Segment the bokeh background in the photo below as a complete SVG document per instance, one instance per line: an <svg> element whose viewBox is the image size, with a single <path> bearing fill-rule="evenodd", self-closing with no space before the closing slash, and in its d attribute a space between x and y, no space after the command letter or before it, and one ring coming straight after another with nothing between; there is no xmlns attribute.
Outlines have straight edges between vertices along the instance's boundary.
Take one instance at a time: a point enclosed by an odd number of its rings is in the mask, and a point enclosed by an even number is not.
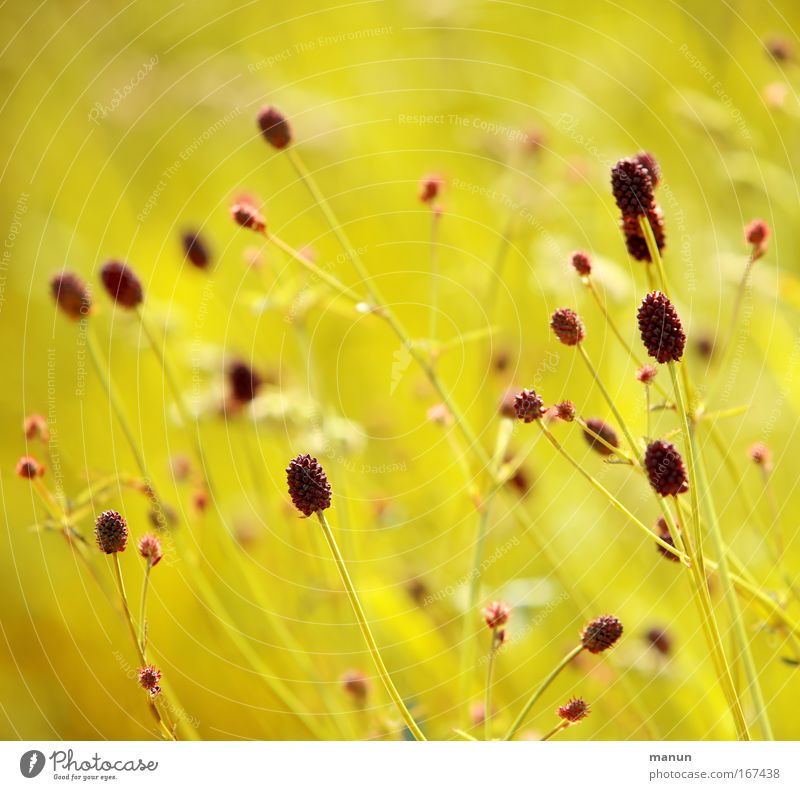
<svg viewBox="0 0 800 790"><path fill-rule="evenodd" d="M15 462L26 451L51 464L43 481L73 500L90 495L90 510L121 509L137 537L151 529L145 497L119 482L138 470L85 351L85 329L57 314L47 285L54 272L73 269L94 286L92 325L162 498L176 509L164 560L153 572L148 621L152 654L200 738L309 738L309 730L275 692L276 679L311 715L319 737L402 737L397 717L379 685L316 523L299 519L286 498L283 469L296 452L316 452L335 486L331 517L395 681L431 737L448 738L482 696L483 666L460 672L463 617L486 648L479 611L464 612L483 479L457 450L455 428L428 415L439 399L384 323L347 305L273 247L231 223L227 208L241 192L256 196L274 232L361 293L365 290L285 156L260 139L254 118L262 103L276 104L289 116L300 151L382 292L425 349L435 311L438 370L488 452L495 445L498 401L508 388L535 385L549 403L570 397L584 416L612 417L577 356L557 344L547 328L551 310L568 303L585 315L589 350L622 412L644 433L642 394L633 362L615 340L567 262L574 248L593 254L598 284L623 332L635 343L634 310L646 287L641 264L627 258L608 181L612 162L645 147L659 158L665 179L658 191L669 235L665 260L690 340L688 366L695 381L714 379L719 360L706 350L727 330L732 298L746 261L743 224L760 216L773 228L769 254L755 266L732 379L717 407L747 407L720 425L742 484L735 485L716 448L703 438L726 538L767 590L783 598L800 556L795 456L799 387L797 181L800 116L796 35L800 8L793 2L619 3L396 1L260 3L3 3L0 319L5 358L0 403L0 577L0 735L6 738L151 738L155 729L132 673L136 663L114 596L110 563L92 553L93 577L57 532L44 530L44 512L30 484L14 475ZM525 426L518 427L511 447L530 449L521 486L498 497L489 525L479 601L504 598L514 605L510 643L497 658L497 732L508 726L530 691L574 642L587 619L611 611L623 620L626 634L612 653L570 666L528 720L529 736L551 729L555 706L577 693L592 702L593 714L563 738L730 738L734 735L691 604L687 579ZM98 286L98 268L111 257L129 261L145 283L145 318L166 347L199 426L215 485L215 505L199 513L196 482L176 479L173 460L193 453L159 366L134 315L115 309ZM800 675L789 646L753 606L744 612L776 737L797 738ZM569 450L649 524L658 513L641 480L593 454L574 425L555 428ZM775 521L747 447L765 440L774 452L773 492L787 543L784 576L775 569L764 528ZM253 410L222 417L226 366L237 357L252 363L266 381ZM439 275L431 276L431 210L418 200L419 179L431 171L446 179L438 241ZM214 256L210 272L197 271L185 261L179 237L186 228L200 229ZM341 687L340 676L351 668L366 671L373 688L363 711ZM144 565L131 549L121 563L136 613ZM21 423L32 412L48 419L50 443L26 442ZM647 644L646 632L665 627L673 644L667 658ZM197 587L200 577L225 609L221 616ZM729 633L720 590L711 586L724 632ZM656 420L660 434L677 427L669 414ZM89 514L77 526L92 539Z"/></svg>

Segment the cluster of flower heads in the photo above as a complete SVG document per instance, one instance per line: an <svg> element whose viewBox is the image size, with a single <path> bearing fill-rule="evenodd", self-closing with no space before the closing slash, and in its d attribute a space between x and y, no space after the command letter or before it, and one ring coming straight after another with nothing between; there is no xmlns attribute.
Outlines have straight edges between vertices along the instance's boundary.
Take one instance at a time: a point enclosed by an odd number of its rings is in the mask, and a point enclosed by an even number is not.
<svg viewBox="0 0 800 790"><path fill-rule="evenodd" d="M660 169L654 157L646 152L641 152L635 156L619 160L612 169L612 189L614 197L621 214L620 222L629 254L637 260L651 262L651 257L639 223L641 217L648 220L653 232L659 252L663 250L665 243L665 234L663 213L656 202L654 192L660 181Z"/></svg>

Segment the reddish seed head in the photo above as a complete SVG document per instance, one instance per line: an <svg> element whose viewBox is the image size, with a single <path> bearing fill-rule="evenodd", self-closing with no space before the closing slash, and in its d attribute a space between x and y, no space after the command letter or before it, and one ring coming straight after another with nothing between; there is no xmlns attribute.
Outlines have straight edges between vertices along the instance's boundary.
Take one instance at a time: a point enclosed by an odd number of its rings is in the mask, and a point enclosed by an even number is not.
<svg viewBox="0 0 800 790"><path fill-rule="evenodd" d="M244 228L252 230L258 233L264 233L266 229L266 223L264 218L254 206L246 202L238 202L231 207L230 212L232 217L237 224Z"/></svg>
<svg viewBox="0 0 800 790"><path fill-rule="evenodd" d="M482 613L484 620L489 628L494 630L506 624L510 617L512 609L510 605L501 601L494 601L484 608Z"/></svg>
<svg viewBox="0 0 800 790"><path fill-rule="evenodd" d="M262 383L262 380L258 373L242 361L236 361L230 365L228 372L228 379L232 397L237 404L247 404L255 398Z"/></svg>
<svg viewBox="0 0 800 790"><path fill-rule="evenodd" d="M23 428L26 439L31 440L38 438L45 444L49 439L49 431L47 422L43 416L39 414L32 414L25 418L23 424Z"/></svg>
<svg viewBox="0 0 800 790"><path fill-rule="evenodd" d="M749 448L748 453L752 461L758 465L762 466L767 472L772 468L772 453L770 449L766 444L759 442L755 443Z"/></svg>
<svg viewBox="0 0 800 790"><path fill-rule="evenodd" d="M146 534L139 539L137 546L138 551L141 557L146 560L151 567L155 567L162 558L163 554L160 540L154 534Z"/></svg>
<svg viewBox="0 0 800 790"><path fill-rule="evenodd" d="M44 475L45 470L44 466L40 463L32 456L27 455L20 458L16 465L16 473L20 478L31 480Z"/></svg>
<svg viewBox="0 0 800 790"><path fill-rule="evenodd" d="M564 344L570 346L578 345L585 337L585 330L582 322L579 316L572 310L568 308L559 308L552 314L550 325L557 338Z"/></svg>
<svg viewBox="0 0 800 790"><path fill-rule="evenodd" d="M87 286L74 274L67 272L63 272L52 276L50 283L51 293L59 308L72 320L77 320L90 314L91 308L91 297Z"/></svg>
<svg viewBox="0 0 800 790"><path fill-rule="evenodd" d="M567 422L573 422L576 416L576 409L574 403L571 401L567 400L557 404L554 408L556 417L561 420Z"/></svg>
<svg viewBox="0 0 800 790"><path fill-rule="evenodd" d="M420 189L419 198L424 203L432 203L439 195L444 185L444 179L440 176L431 174L424 177L420 182Z"/></svg>
<svg viewBox="0 0 800 790"><path fill-rule="evenodd" d="M649 364L646 364L637 370L636 377L638 381L644 384L648 384L657 376L657 368Z"/></svg>
<svg viewBox="0 0 800 790"><path fill-rule="evenodd" d="M598 435L608 444L617 449L620 443L617 433L609 424L598 418L590 418L586 420L586 425L593 433ZM606 456L611 455L613 451L606 446L588 431L584 430L583 435L590 447L600 454Z"/></svg>
<svg viewBox="0 0 800 790"><path fill-rule="evenodd" d="M516 417L526 423L532 422L541 418L546 412L542 398L532 389L524 389L515 397L514 406Z"/></svg>
<svg viewBox="0 0 800 790"><path fill-rule="evenodd" d="M655 627L648 630L645 636L647 643L653 648L663 655L666 656L670 654L672 647L672 641L669 635L665 629L659 627Z"/></svg>
<svg viewBox="0 0 800 790"><path fill-rule="evenodd" d="M557 709L558 716L564 720L571 723L575 723L587 717L590 712L590 706L581 698L573 698L566 704Z"/></svg>
<svg viewBox="0 0 800 790"><path fill-rule="evenodd" d="M581 641L584 648L595 655L610 648L616 643L623 633L623 626L619 619L611 615L607 615L596 618L585 627L581 635Z"/></svg>
<svg viewBox="0 0 800 790"><path fill-rule="evenodd" d="M187 260L195 267L201 269L206 269L209 267L211 260L210 252L201 235L196 231L185 231L182 237L182 243Z"/></svg>
<svg viewBox="0 0 800 790"><path fill-rule="evenodd" d="M358 704L363 705L368 697L370 690L370 684L368 678L362 671L355 669L345 671L341 678L342 687Z"/></svg>
<svg viewBox="0 0 800 790"><path fill-rule="evenodd" d="M292 460L286 470L289 494L295 507L307 517L316 512L329 508L331 503L331 488L323 468L315 458L307 454L300 454Z"/></svg>
<svg viewBox="0 0 800 790"><path fill-rule="evenodd" d="M591 259L588 254L580 251L577 251L572 254L571 263L575 271L582 277L586 277L590 276L592 269Z"/></svg>
<svg viewBox="0 0 800 790"><path fill-rule="evenodd" d="M689 487L686 471L682 458L673 444L663 440L658 440L649 444L646 449L644 461L649 481L654 490L662 496L675 496L686 492Z"/></svg>
<svg viewBox="0 0 800 790"><path fill-rule="evenodd" d="M101 269L101 281L109 296L115 301L118 306L128 309L136 308L143 300L143 289L139 279L129 266L120 261L113 260L105 263Z"/></svg>
<svg viewBox="0 0 800 790"><path fill-rule="evenodd" d="M125 520L117 511L109 510L103 512L97 517L95 525L95 536L98 547L106 554L111 554L124 551L127 545L128 535L128 528Z"/></svg>
<svg viewBox="0 0 800 790"><path fill-rule="evenodd" d="M616 203L622 214L623 219L635 218L645 215L655 207L652 178L647 169L634 159L622 159L617 162L612 169L612 190Z"/></svg>
<svg viewBox="0 0 800 790"><path fill-rule="evenodd" d="M745 228L745 236L747 243L752 246L751 258L756 260L764 255L767 250L767 241L770 235L770 228L763 220L757 219L750 222Z"/></svg>
<svg viewBox="0 0 800 790"><path fill-rule="evenodd" d="M662 540L669 545L675 548L675 544L670 532L666 521L663 517L659 517L655 525L655 531ZM656 542L656 550L665 558L674 562L680 562L680 558L667 550L660 544Z"/></svg>
<svg viewBox="0 0 800 790"><path fill-rule="evenodd" d="M621 220L621 228L626 241L626 245L629 255L638 261L651 262L650 252L636 216L630 216ZM655 206L648 211L646 215L654 236L658 252L664 252L666 238L663 214L659 207Z"/></svg>
<svg viewBox="0 0 800 790"><path fill-rule="evenodd" d="M653 291L644 298L637 312L638 324L643 343L649 355L662 364L671 361L680 361L684 352L686 337L679 316L669 299L660 291Z"/></svg>
<svg viewBox="0 0 800 790"><path fill-rule="evenodd" d="M155 696L160 692L159 682L161 678L161 672L154 665L150 664L139 668L138 673L138 680L141 687Z"/></svg>
<svg viewBox="0 0 800 790"><path fill-rule="evenodd" d="M262 135L268 143L277 149L285 149L292 141L292 137L291 128L285 116L273 106L265 106L259 113L257 119L258 125Z"/></svg>
<svg viewBox="0 0 800 790"><path fill-rule="evenodd" d="M634 161L645 169L650 177L654 188L659 185L661 178L661 171L657 161L653 155L646 151L641 151L634 157Z"/></svg>

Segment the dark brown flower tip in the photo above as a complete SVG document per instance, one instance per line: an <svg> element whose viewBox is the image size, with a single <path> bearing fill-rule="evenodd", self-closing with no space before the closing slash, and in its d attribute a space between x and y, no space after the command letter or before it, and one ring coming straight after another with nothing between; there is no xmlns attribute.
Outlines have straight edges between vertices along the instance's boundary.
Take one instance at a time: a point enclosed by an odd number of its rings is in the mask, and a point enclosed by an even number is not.
<svg viewBox="0 0 800 790"><path fill-rule="evenodd" d="M651 262L651 255L644 236L639 225L638 217L630 217L622 219L621 226L626 241L626 245L629 255L636 260L647 262ZM659 252L664 252L666 238L663 214L658 206L654 206L646 215L656 241L656 245Z"/></svg>
<svg viewBox="0 0 800 790"><path fill-rule="evenodd" d="M757 219L750 222L745 228L745 240L752 246L751 257L754 261L762 257L767 252L767 241L771 233L769 226L763 220Z"/></svg>
<svg viewBox="0 0 800 790"><path fill-rule="evenodd" d="M661 178L661 171L658 163L652 153L645 151L641 151L634 157L634 161L645 169L650 177L654 189L659 186Z"/></svg>
<svg viewBox="0 0 800 790"><path fill-rule="evenodd" d="M419 198L422 203L432 203L439 195L444 185L444 180L440 175L430 174L420 180L420 187Z"/></svg>
<svg viewBox="0 0 800 790"><path fill-rule="evenodd" d="M792 45L788 39L780 36L772 36L763 43L768 54L777 61L782 63L790 61L794 55L794 51Z"/></svg>
<svg viewBox="0 0 800 790"><path fill-rule="evenodd" d="M544 406L543 400L533 389L524 389L515 396L514 406L516 417L526 423L529 423L542 418L546 410Z"/></svg>
<svg viewBox="0 0 800 790"><path fill-rule="evenodd" d="M199 232L190 230L183 233L182 238L182 243L186 259L194 266L199 269L207 269L211 262L211 255L208 247Z"/></svg>
<svg viewBox="0 0 800 790"><path fill-rule="evenodd" d="M363 672L357 669L352 669L344 672L341 678L342 687L354 700L358 705L363 705L367 699L371 688L369 680Z"/></svg>
<svg viewBox="0 0 800 790"><path fill-rule="evenodd" d="M109 510L103 512L97 517L95 525L95 536L98 547L106 554L111 554L124 551L127 545L128 535L128 528L124 517L116 511Z"/></svg>
<svg viewBox="0 0 800 790"><path fill-rule="evenodd" d="M45 471L44 466L36 459L33 456L27 455L20 458L16 465L16 473L20 478L31 480L43 476Z"/></svg>
<svg viewBox="0 0 800 790"><path fill-rule="evenodd" d="M90 292L84 282L75 275L69 272L63 272L54 275L50 281L51 293L61 311L72 320L78 320L90 314L92 305Z"/></svg>
<svg viewBox="0 0 800 790"><path fill-rule="evenodd" d="M635 218L647 215L655 206L652 177L645 166L631 158L619 160L612 169L612 191L617 205L621 212L623 219Z"/></svg>
<svg viewBox="0 0 800 790"><path fill-rule="evenodd" d="M146 560L151 567L155 567L163 556L161 543L157 536L150 534L146 534L139 539L137 546L138 551L141 557Z"/></svg>
<svg viewBox="0 0 800 790"><path fill-rule="evenodd" d="M648 384L657 376L657 368L649 364L646 364L637 370L636 377L638 381L644 384Z"/></svg>
<svg viewBox="0 0 800 790"><path fill-rule="evenodd" d="M682 458L673 444L663 440L658 440L649 444L646 449L644 461L649 481L654 490L662 496L675 496L686 492L689 487L686 471Z"/></svg>
<svg viewBox="0 0 800 790"><path fill-rule="evenodd" d="M571 264L575 271L582 277L590 277L592 270L591 258L588 254L580 251L575 251L571 257Z"/></svg>
<svg viewBox="0 0 800 790"><path fill-rule="evenodd" d="M748 450L748 454L752 461L758 465L763 467L766 471L770 471L772 467L772 454L771 450L766 444L759 442L752 444Z"/></svg>
<svg viewBox="0 0 800 790"><path fill-rule="evenodd" d="M576 416L576 407L572 401L567 400L559 403L554 407L555 415L558 419L567 422L573 422Z"/></svg>
<svg viewBox="0 0 800 790"><path fill-rule="evenodd" d="M155 696L159 694L161 690L159 684L161 677L161 672L152 663L139 668L138 673L138 682L142 688L150 692L151 695Z"/></svg>
<svg viewBox="0 0 800 790"><path fill-rule="evenodd" d="M121 261L113 260L105 263L101 269L101 281L109 296L120 306L127 309L136 308L143 300L143 291L141 282L131 268Z"/></svg>
<svg viewBox="0 0 800 790"><path fill-rule="evenodd" d="M231 216L237 224L244 228L252 230L258 233L264 233L266 229L266 223L264 218L256 208L252 204L242 201L233 205L230 210Z"/></svg>
<svg viewBox="0 0 800 790"><path fill-rule="evenodd" d="M658 627L653 627L648 630L645 635L645 639L649 646L653 648L666 657L671 653L672 647L672 639L665 629Z"/></svg>
<svg viewBox="0 0 800 790"><path fill-rule="evenodd" d="M508 604L502 601L494 601L484 608L482 614L485 622L488 627L493 630L505 625L508 621L511 615L512 607Z"/></svg>
<svg viewBox="0 0 800 790"><path fill-rule="evenodd" d="M666 521L663 517L659 517L655 526L655 530L660 539L675 549L675 544L670 532ZM666 549L660 544L656 542L656 550L665 558L674 562L680 562L680 558Z"/></svg>
<svg viewBox="0 0 800 790"><path fill-rule="evenodd" d="M662 364L671 361L680 361L684 352L686 337L678 314L671 302L661 291L653 291L645 296L637 312L638 324L642 341L649 355Z"/></svg>
<svg viewBox="0 0 800 790"><path fill-rule="evenodd" d="M570 723L575 723L587 717L590 712L590 706L581 698L573 698L567 703L557 709L557 713L560 718Z"/></svg>
<svg viewBox="0 0 800 790"><path fill-rule="evenodd" d="M242 361L235 361L229 366L228 373L228 379L233 400L238 404L247 404L255 398L262 383L262 379L257 372Z"/></svg>
<svg viewBox="0 0 800 790"><path fill-rule="evenodd" d="M574 311L569 308L559 308L553 314L551 318L550 326L557 338L564 344L570 346L578 345L585 337L585 331L584 326L579 316Z"/></svg>
<svg viewBox="0 0 800 790"><path fill-rule="evenodd" d="M257 118L258 125L262 135L268 143L277 149L285 149L292 141L292 137L291 128L284 114L272 106L268 106L261 109Z"/></svg>
<svg viewBox="0 0 800 790"><path fill-rule="evenodd" d="M23 429L26 439L30 441L38 438L44 443L49 442L49 431L46 419L41 414L31 414L24 419L23 424Z"/></svg>
<svg viewBox="0 0 800 790"><path fill-rule="evenodd" d="M615 430L606 422L598 418L590 418L586 420L586 426L590 431L584 429L583 434L585 439L591 448L600 454L606 456L610 455L614 452L596 438L595 434L600 437L608 444L615 448L620 446L619 438Z"/></svg>
<svg viewBox="0 0 800 790"><path fill-rule="evenodd" d="M289 494L295 507L307 517L316 512L329 508L331 504L331 488L326 475L322 467L316 459L308 454L300 454L292 460L286 470Z"/></svg>
<svg viewBox="0 0 800 790"><path fill-rule="evenodd" d="M584 648L595 655L612 647L619 639L623 632L623 626L619 619L611 615L606 615L597 618L588 624L584 629L581 635L581 641Z"/></svg>

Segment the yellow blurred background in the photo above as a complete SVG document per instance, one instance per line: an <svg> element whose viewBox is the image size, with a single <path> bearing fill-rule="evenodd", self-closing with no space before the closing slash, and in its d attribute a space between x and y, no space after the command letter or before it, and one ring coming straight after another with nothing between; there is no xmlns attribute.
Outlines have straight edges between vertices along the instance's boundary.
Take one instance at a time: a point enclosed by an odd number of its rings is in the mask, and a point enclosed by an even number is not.
<svg viewBox="0 0 800 790"><path fill-rule="evenodd" d="M430 737L448 739L482 697L483 665L461 672L464 617L472 640L488 646L479 611L465 611L483 477L458 450L458 431L428 414L441 400L384 322L347 304L271 245L233 224L228 207L242 192L256 197L273 232L363 295L366 291L286 157L261 139L254 118L264 103L287 113L301 154L385 298L423 348L441 343L437 369L488 453L498 432L497 402L509 387L536 386L548 404L570 397L583 416L613 416L577 356L554 340L547 325L553 309L569 304L585 317L588 349L622 413L644 434L643 399L635 368L568 264L572 249L588 250L613 317L638 350L634 311L646 288L643 265L627 257L608 180L612 163L643 148L654 152L664 172L659 194L668 233L665 261L689 339L688 366L694 381L714 380L719 360L702 346L727 331L733 296L747 259L742 226L760 216L773 228L769 252L754 268L736 374L716 408L747 407L719 424L743 485L737 485L707 435L702 436L724 535L765 589L783 600L800 558L794 454L799 396L797 178L800 117L796 3L614 3L399 1L261 3L141 2L3 4L1 260L0 329L6 360L0 397L3 603L0 616L0 735L5 738L148 739L156 732L134 677L136 659L114 596L110 562L93 550L94 577L57 532L42 529L45 515L32 487L13 472L25 452L50 463L43 482L74 500L92 490L91 511L77 526L90 540L94 513L107 507L123 511L136 538L151 529L146 498L122 484L138 467L86 353L83 329L57 312L49 293L49 278L66 267L92 284L96 309L90 319L160 496L176 510L176 525L164 536L165 560L153 570L148 619L150 648L169 699L179 700L189 724L201 738L402 737L396 713L380 686L316 522L298 518L285 493L285 464L300 451L318 455L334 485L331 518L394 680ZM609 655L587 657L565 671L536 707L524 731L530 737L554 726L554 708L573 694L590 700L593 713L564 739L731 738L734 731L698 626L687 579L527 426L519 425L511 448L528 448L525 495L511 488L498 497L490 519L479 599L511 602L510 642L498 655L494 699L498 735L592 617L611 612L624 621L625 635ZM99 286L98 269L108 258L126 259L144 281L144 318L168 351L197 421L214 485L214 504L200 513L195 482L176 480L171 462L194 451L159 365L135 316L115 308ZM745 621L776 738L797 738L800 660L755 606L745 606ZM659 513L642 480L591 451L576 425L553 426L569 451L649 525ZM253 410L222 416L226 366L237 357L250 363L266 381ZM772 487L787 545L782 576L769 553L775 519L747 449L755 440L769 443L775 457ZM436 277L431 270L431 211L418 200L419 179L431 171L444 176ZM213 254L211 271L198 271L184 260L180 235L199 228ZM342 689L339 678L350 668L365 671L373 687L364 710ZM144 567L132 547L120 557L135 615ZM49 420L50 447L24 439L22 420L34 412ZM654 626L667 629L673 648L664 658L644 638ZM719 587L712 582L713 600L729 647L730 629ZM678 427L673 414L655 416L659 436ZM766 40L790 49L787 61L770 56ZM308 715L289 710L285 690Z"/></svg>

